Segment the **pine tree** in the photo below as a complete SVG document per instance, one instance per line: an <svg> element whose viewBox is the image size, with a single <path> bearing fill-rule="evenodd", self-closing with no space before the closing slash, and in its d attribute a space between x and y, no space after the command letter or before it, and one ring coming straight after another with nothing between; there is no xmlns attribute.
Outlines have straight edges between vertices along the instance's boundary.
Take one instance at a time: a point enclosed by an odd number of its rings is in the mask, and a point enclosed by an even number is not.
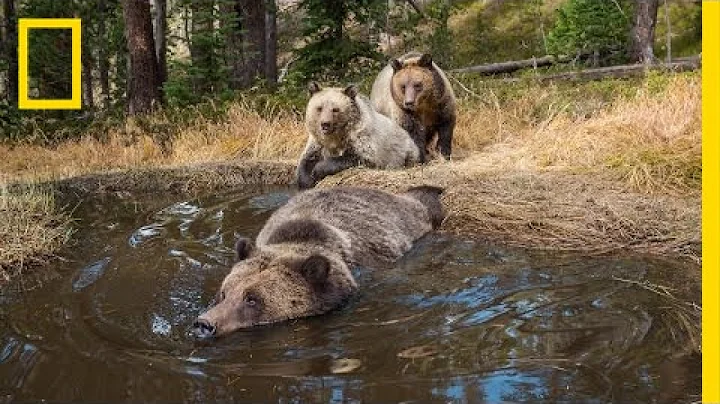
<svg viewBox="0 0 720 404"><path fill-rule="evenodd" d="M297 52L298 59L297 68L300 75L306 78L313 77L323 79L337 78L348 74L353 62L361 58L377 59L381 56L375 49L376 45L366 40L356 40L348 29L351 23L359 25L367 24L374 20L379 20L386 12L387 2L383 0L347 0L335 1L330 4L323 0L302 0L299 5L307 13L303 33L309 43Z"/></svg>

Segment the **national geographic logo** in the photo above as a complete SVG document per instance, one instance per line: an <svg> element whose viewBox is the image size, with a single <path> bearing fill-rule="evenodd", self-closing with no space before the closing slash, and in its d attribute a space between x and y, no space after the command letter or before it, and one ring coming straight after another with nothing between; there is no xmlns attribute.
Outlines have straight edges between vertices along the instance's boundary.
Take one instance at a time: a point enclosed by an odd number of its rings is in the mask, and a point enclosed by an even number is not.
<svg viewBox="0 0 720 404"><path fill-rule="evenodd" d="M82 104L81 93L81 19L39 19L23 18L18 20L18 76L19 84L18 105L19 109L34 110L62 110L81 109ZM29 43L28 38L30 29L67 29L71 30L72 41L71 72L72 91L70 99L29 99L29 57L28 53Z"/></svg>

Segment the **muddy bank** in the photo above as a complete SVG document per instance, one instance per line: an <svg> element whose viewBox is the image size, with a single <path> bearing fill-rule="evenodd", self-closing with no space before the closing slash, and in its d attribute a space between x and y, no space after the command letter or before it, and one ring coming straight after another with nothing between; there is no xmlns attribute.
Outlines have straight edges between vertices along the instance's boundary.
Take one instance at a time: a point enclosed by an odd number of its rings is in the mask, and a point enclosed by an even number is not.
<svg viewBox="0 0 720 404"><path fill-rule="evenodd" d="M289 185L293 180L295 166L293 162L287 161L234 161L236 162L202 164L183 167L129 170L79 176L47 184L58 192L64 198L89 194L114 193L142 193L165 192L183 194L212 190L229 189L245 185Z"/></svg>

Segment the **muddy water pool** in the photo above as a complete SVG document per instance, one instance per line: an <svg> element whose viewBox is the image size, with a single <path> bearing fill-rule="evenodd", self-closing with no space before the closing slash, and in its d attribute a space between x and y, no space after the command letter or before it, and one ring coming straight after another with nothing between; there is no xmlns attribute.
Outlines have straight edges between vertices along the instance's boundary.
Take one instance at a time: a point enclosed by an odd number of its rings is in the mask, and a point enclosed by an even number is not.
<svg viewBox="0 0 720 404"><path fill-rule="evenodd" d="M245 331L210 343L197 343L187 333L194 318L209 306L233 259L232 248L236 235L255 236L269 215L292 195L292 189L264 187L194 198L110 196L82 201L75 210L79 230L74 242L48 270L54 277L22 293L20 284L0 291L0 401L27 400L116 400L191 401L228 400L255 402L435 402L563 401L568 402L671 402L696 400L700 392L700 357L686 354L690 341L681 324L699 321L695 311L647 285L682 285L688 300L699 301L699 290L683 279L685 264L639 256L590 257L577 254L538 253L435 234L422 238L411 252L392 268L355 270L362 290L345 307L328 315Z"/></svg>

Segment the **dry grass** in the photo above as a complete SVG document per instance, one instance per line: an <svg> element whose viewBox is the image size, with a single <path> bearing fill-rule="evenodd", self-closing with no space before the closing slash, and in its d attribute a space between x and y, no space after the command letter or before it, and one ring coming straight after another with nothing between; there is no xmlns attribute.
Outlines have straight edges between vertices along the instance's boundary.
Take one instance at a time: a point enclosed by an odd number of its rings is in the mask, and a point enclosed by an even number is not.
<svg viewBox="0 0 720 404"><path fill-rule="evenodd" d="M0 189L0 247L0 286L29 265L37 264L43 262L43 258L48 256L64 244L70 234L69 220L68 215L57 213L52 194L33 186L27 186L22 189L10 190L2 185Z"/></svg>
<svg viewBox="0 0 720 404"><path fill-rule="evenodd" d="M180 130L173 140L169 151L164 152L163 147L149 134L143 133L134 122L128 121L124 130L110 133L106 142L89 136L80 140L65 142L54 148L20 144L11 146L0 145L0 168L5 175L0 178L0 182L33 181L54 180L121 169L176 167L199 163L216 162L238 159L271 160L295 159L302 149L306 140L301 121L290 113L269 111L274 118L266 119L246 105L239 103L229 109L226 120L220 123L212 123L200 117L187 127ZM166 115L159 114L153 117L157 125L168 124Z"/></svg>
<svg viewBox="0 0 720 404"><path fill-rule="evenodd" d="M571 110L572 103L559 101L558 88L537 88L527 95L502 106L494 102L491 93L487 107L478 111L462 111L459 118L456 143L459 149L472 149L484 144L482 164L492 168L507 171L522 169L527 170L562 169L601 172L610 179L624 183L632 190L644 192L691 192L699 190L701 170L701 85L699 76L679 76L670 80L666 88L659 93L646 86L638 88L634 96L588 111L589 118Z"/></svg>

